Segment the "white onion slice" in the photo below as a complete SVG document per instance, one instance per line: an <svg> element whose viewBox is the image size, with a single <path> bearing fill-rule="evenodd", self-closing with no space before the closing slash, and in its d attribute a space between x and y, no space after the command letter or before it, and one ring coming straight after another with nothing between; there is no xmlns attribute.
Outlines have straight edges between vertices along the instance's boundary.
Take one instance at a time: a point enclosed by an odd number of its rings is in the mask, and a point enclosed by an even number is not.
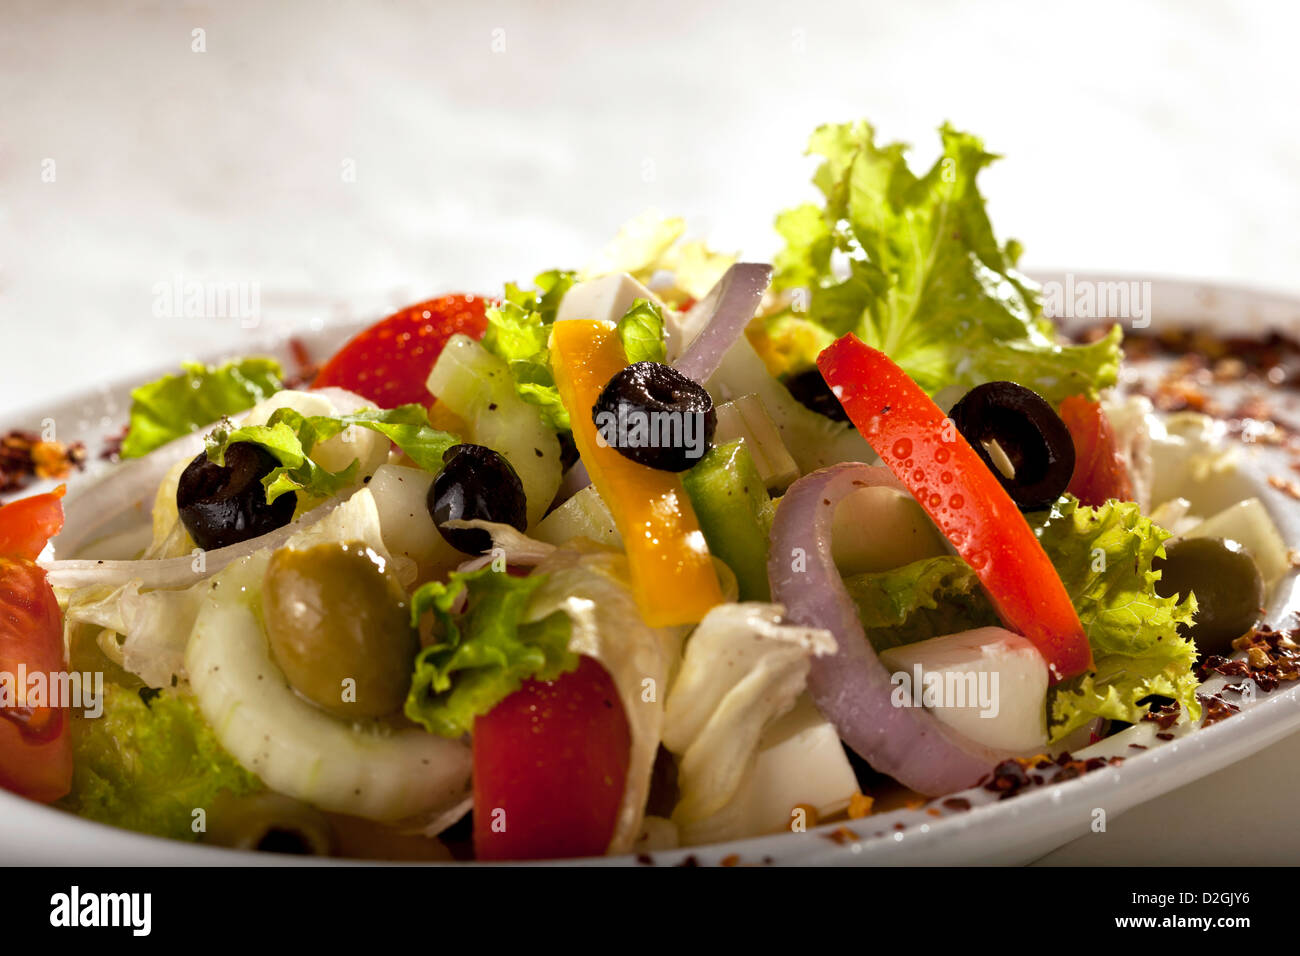
<svg viewBox="0 0 1300 956"><path fill-rule="evenodd" d="M346 499L332 498L281 528L260 536L222 548L202 553L202 562L195 556L148 560L49 560L37 562L45 570L50 583L54 588L67 589L94 586L120 587L134 580L144 589L173 588L186 587L221 570L234 561L263 548L276 548L294 534L315 523L332 511Z"/></svg>
<svg viewBox="0 0 1300 956"><path fill-rule="evenodd" d="M854 605L833 562L831 545L833 516L840 500L859 488L875 486L903 487L887 468L846 462L819 470L795 482L783 497L774 519L768 568L773 600L786 606L786 619L803 626L826 629L834 636L839 650L833 655L813 659L808 681L810 691L822 714L834 724L842 739L877 770L926 795L941 795L970 787L1006 755L953 735L922 708L893 707L891 678L866 637Z"/></svg>

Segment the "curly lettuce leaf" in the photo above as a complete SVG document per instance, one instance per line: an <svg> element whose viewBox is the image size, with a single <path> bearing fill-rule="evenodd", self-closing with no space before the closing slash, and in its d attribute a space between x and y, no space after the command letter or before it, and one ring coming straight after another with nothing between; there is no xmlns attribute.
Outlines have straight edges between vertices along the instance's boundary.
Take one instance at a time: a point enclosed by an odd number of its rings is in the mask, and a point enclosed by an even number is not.
<svg viewBox="0 0 1300 956"><path fill-rule="evenodd" d="M173 440L226 417L248 409L281 389L283 373L281 366L270 358L247 358L214 367L190 362L183 363L183 371L133 389L129 428L120 453L122 458L140 457Z"/></svg>
<svg viewBox="0 0 1300 956"><path fill-rule="evenodd" d="M873 647L878 651L969 629L998 624L998 619L973 570L958 556L945 555L919 560L890 571L858 574L845 579L844 583L858 610L859 618Z"/></svg>
<svg viewBox="0 0 1300 956"><path fill-rule="evenodd" d="M225 752L190 697L171 690L134 690L115 684L104 685L104 713L98 718L76 717L73 724L74 773L71 791L58 805L83 817L140 832L182 840L196 840L201 836L192 829L195 809L208 809L222 790L241 795L261 789L263 784Z"/></svg>
<svg viewBox="0 0 1300 956"><path fill-rule="evenodd" d="M1096 508L1081 506L1073 497L1065 497L1044 515L1029 516L1041 543L1059 572L1092 645L1095 671L1056 687L1050 703L1049 722L1054 741L1097 716L1135 723L1147 710L1137 702L1153 694L1178 700L1185 715L1198 720L1201 708L1195 694L1199 683L1192 670L1198 653L1193 642L1182 635L1191 625L1196 606L1194 594L1180 603L1177 596L1161 597L1154 590L1161 573L1152 569L1153 558L1164 555L1164 541L1171 535L1142 514L1135 503L1113 501Z"/></svg>
<svg viewBox="0 0 1300 956"><path fill-rule="evenodd" d="M485 568L471 573L453 572L447 582L433 581L422 585L412 597L412 622L417 625L425 613L434 614L436 638L418 654L405 710L406 716L435 734L456 738L471 731L474 719L520 688L525 679L551 680L578 667L579 657L568 649L571 627L569 616L557 612L535 621L526 616L530 601L547 580L545 573L522 578Z"/></svg>
<svg viewBox="0 0 1300 956"><path fill-rule="evenodd" d="M1054 403L1079 392L1091 397L1117 380L1121 333L1118 327L1096 343L1079 346L1057 344L1051 322L1043 317L1039 292L1014 269L1021 250L1016 242L997 243L975 178L995 158L976 136L942 127L943 156L920 178L908 168L904 144L877 145L871 125L860 122L819 127L810 140L809 151L824 158L813 179L825 199L822 205L806 204L778 215L775 225L787 244L776 258L775 289L809 289L808 313L803 318L837 337L850 332L888 354L931 394L948 385L974 386L990 380L1012 380L1033 389ZM847 274L832 267L838 256L847 259Z"/></svg>
<svg viewBox="0 0 1300 956"><path fill-rule="evenodd" d="M455 435L434 428L429 422L427 411L421 405L409 404L393 409L368 409L342 416L305 416L291 408L276 409L264 425L247 425L236 428L217 428L206 440L209 459L223 465L226 449L237 442L248 442L262 446L281 463L263 479L268 502L286 493L299 492L310 498L327 498L356 483L358 464L355 460L344 469L332 473L309 458L316 445L332 438L352 425L382 434L395 444L422 469L434 472L441 470L444 452L461 441Z"/></svg>
<svg viewBox="0 0 1300 956"><path fill-rule="evenodd" d="M550 366L548 343L551 329L561 300L575 281L575 272L552 270L536 276L533 290L526 290L514 283L507 284L502 302L487 309L487 328L481 343L486 349L506 362L515 381L516 390L523 399L537 406L547 424L559 431L569 430L568 415L559 397Z"/></svg>
<svg viewBox="0 0 1300 956"><path fill-rule="evenodd" d="M644 298L637 298L618 324L617 331L629 363L648 361L660 363L665 362L666 350L663 314L655 304Z"/></svg>

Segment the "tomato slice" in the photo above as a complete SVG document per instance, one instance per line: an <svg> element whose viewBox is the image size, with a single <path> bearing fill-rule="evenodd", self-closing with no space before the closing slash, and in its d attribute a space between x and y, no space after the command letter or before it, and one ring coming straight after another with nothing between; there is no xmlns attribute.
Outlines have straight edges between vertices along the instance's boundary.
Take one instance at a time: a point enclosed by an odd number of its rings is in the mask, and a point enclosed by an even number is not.
<svg viewBox="0 0 1300 956"><path fill-rule="evenodd" d="M424 301L398 311L358 334L324 364L312 387L340 387L356 393L385 409L411 403L429 406L434 400L425 383L448 339L459 332L478 340L485 333L487 300L479 295L455 294Z"/></svg>
<svg viewBox="0 0 1300 956"><path fill-rule="evenodd" d="M475 722L473 734L474 846L478 860L514 860L604 855L614 834L630 761L631 734L613 679L595 659L583 657L578 668L550 682L530 681Z"/></svg>
<svg viewBox="0 0 1300 956"><path fill-rule="evenodd" d="M35 561L49 539L61 530L63 523L63 513L60 499L65 495L66 487L61 485L52 492L28 497L0 507L0 556Z"/></svg>
<svg viewBox="0 0 1300 956"><path fill-rule="evenodd" d="M43 571L33 561L53 534L58 532L63 524L62 486L53 493L23 499L0 508L0 680L6 683L0 687L0 787L35 800L48 803L65 795L70 790L73 765L67 707L52 707L49 692L52 677L65 669L61 612ZM34 702L28 695L31 675L43 674L46 698Z"/></svg>
<svg viewBox="0 0 1300 956"><path fill-rule="evenodd" d="M1092 668L1091 647L1067 592L1036 536L1006 491L966 440L928 395L890 358L849 333L820 353L816 364L858 430L939 527L965 561L974 569L1007 627L1031 640L1046 659L1053 684Z"/></svg>
<svg viewBox="0 0 1300 956"><path fill-rule="evenodd" d="M1083 505L1099 506L1111 499L1135 501L1131 479L1124 458L1119 452L1114 430L1099 403L1079 395L1069 397L1061 404L1059 412L1073 439L1076 453L1076 465L1067 492L1075 496Z"/></svg>

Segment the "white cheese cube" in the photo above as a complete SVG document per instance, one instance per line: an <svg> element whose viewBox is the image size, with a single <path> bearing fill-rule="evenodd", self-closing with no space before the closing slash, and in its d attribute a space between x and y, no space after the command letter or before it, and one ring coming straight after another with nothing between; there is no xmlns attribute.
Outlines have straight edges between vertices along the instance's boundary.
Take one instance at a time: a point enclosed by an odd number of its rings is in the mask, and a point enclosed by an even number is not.
<svg viewBox="0 0 1300 956"><path fill-rule="evenodd" d="M576 284L563 296L555 320L606 320L616 322L622 318L638 298L644 298L663 308L662 304L649 289L625 273L616 273Z"/></svg>
<svg viewBox="0 0 1300 956"><path fill-rule="evenodd" d="M1049 674L1044 658L1028 639L998 627L987 627L939 637L883 651L879 658L891 672L895 686L892 699L896 706L925 706L940 721L967 739L997 750L1020 752L1041 750L1046 744L1046 694Z"/></svg>

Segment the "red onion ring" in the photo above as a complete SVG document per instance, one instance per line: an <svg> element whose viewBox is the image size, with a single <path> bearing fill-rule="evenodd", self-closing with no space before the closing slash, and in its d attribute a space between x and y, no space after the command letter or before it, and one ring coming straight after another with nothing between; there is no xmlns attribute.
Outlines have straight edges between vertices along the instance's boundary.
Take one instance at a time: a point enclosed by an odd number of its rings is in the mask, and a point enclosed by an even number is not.
<svg viewBox="0 0 1300 956"><path fill-rule="evenodd" d="M772 269L768 264L738 263L731 266L705 297L689 311L683 323L686 328L693 328L701 315L709 315L707 322L674 364L675 369L702 385L714 374L728 349L735 343L754 316L771 279Z"/></svg>
<svg viewBox="0 0 1300 956"><path fill-rule="evenodd" d="M867 640L854 605L833 562L831 544L833 515L840 500L861 487L881 486L905 490L888 468L846 462L816 471L794 483L782 499L773 522L768 572L774 601L785 606L787 618L797 624L830 630L838 645L836 654L812 659L808 685L815 702L846 743L877 770L926 795L943 795L975 785L1004 755L970 741L960 740L923 709L893 707L890 675Z"/></svg>

